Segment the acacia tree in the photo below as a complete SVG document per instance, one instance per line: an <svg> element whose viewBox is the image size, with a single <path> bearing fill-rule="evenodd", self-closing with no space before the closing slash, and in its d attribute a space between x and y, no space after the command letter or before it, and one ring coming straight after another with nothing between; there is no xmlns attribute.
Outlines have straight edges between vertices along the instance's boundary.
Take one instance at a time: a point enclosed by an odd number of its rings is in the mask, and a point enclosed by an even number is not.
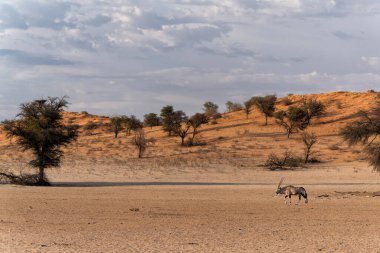
<svg viewBox="0 0 380 253"><path fill-rule="evenodd" d="M149 113L144 115L144 125L152 128L154 126L159 126L160 124L160 118L156 115L158 114L153 113Z"/></svg>
<svg viewBox="0 0 380 253"><path fill-rule="evenodd" d="M230 101L228 101L227 100L226 105L227 112L231 112L238 111L243 109L243 106L239 103L234 102Z"/></svg>
<svg viewBox="0 0 380 253"><path fill-rule="evenodd" d="M172 105L166 105L168 106L164 106L161 110L161 114L160 115L162 119L163 130L168 133L168 136L171 136L174 129L173 121L174 113L174 109Z"/></svg>
<svg viewBox="0 0 380 253"><path fill-rule="evenodd" d="M184 140L188 134L191 126L188 120L188 118L184 112L179 110L180 111L175 111L173 114L172 120L173 130L174 133L181 138L181 146L184 146Z"/></svg>
<svg viewBox="0 0 380 253"><path fill-rule="evenodd" d="M189 124L193 129L191 140L191 143L195 144L194 143L195 136L199 133L199 128L200 128L202 124L204 124L208 123L208 120L205 114L201 113L197 113L192 116L191 116L189 120Z"/></svg>
<svg viewBox="0 0 380 253"><path fill-rule="evenodd" d="M277 99L278 98L274 95L267 95L269 96L261 97L252 97L251 99L252 103L256 105L256 106L265 116L265 125L267 125L268 119L268 117L273 117L275 109L275 103Z"/></svg>
<svg viewBox="0 0 380 253"><path fill-rule="evenodd" d="M126 134L128 137L131 133L131 131L136 131L142 128L143 126L143 124L136 116L132 115L130 117L126 116L123 116L122 119L125 126Z"/></svg>
<svg viewBox="0 0 380 253"><path fill-rule="evenodd" d="M373 166L374 170L380 171L380 144L377 138L380 134L380 103L371 111L360 111L359 113L360 117L357 121L350 123L341 130L341 134L345 141L350 145L361 144L365 146L364 150L367 154L370 165Z"/></svg>
<svg viewBox="0 0 380 253"><path fill-rule="evenodd" d="M248 119L248 118L253 106L253 102L252 99L250 99L244 102L244 106L243 109L246 115L246 119Z"/></svg>
<svg viewBox="0 0 380 253"><path fill-rule="evenodd" d="M203 104L203 110L205 115L210 119L215 118L215 117L218 113L218 105L212 102L208 101Z"/></svg>
<svg viewBox="0 0 380 253"><path fill-rule="evenodd" d="M311 124L312 117L313 118L322 116L325 112L325 105L321 102L315 99L311 99L313 98L309 99L303 99L302 102L302 109L306 112L306 116L305 118L306 122L308 125Z"/></svg>
<svg viewBox="0 0 380 253"><path fill-rule="evenodd" d="M15 137L18 143L23 150L31 150L35 158L30 161L30 165L38 169L37 180L37 185L49 185L45 175L45 169L52 167L59 167L63 153L61 147L67 145L76 139L78 135L78 125L64 125L62 122L62 113L68 104L65 97L60 98L52 97L46 99L36 100L29 103L21 104L20 111L15 120L3 121L5 131L9 137Z"/></svg>
<svg viewBox="0 0 380 253"><path fill-rule="evenodd" d="M118 133L123 129L123 125L122 127L123 121L124 121L122 117L118 116L115 116L111 118L111 121L112 129L114 133L114 138L117 138L118 137Z"/></svg>
<svg viewBox="0 0 380 253"><path fill-rule="evenodd" d="M274 114L275 120L276 118L276 123L283 127L286 131L287 133L287 137L290 138L290 135L296 131L305 129L308 125L306 122L306 112L302 109L297 107L293 107L291 106L285 111L281 110Z"/></svg>

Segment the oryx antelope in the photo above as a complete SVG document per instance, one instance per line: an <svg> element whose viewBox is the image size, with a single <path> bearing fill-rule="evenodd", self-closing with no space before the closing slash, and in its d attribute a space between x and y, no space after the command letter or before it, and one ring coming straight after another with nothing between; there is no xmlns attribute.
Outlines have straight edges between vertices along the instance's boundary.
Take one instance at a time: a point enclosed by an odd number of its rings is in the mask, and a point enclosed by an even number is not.
<svg viewBox="0 0 380 253"><path fill-rule="evenodd" d="M298 195L299 199L298 203L301 199L301 195L305 200L305 203L308 203L307 195L306 190L302 187L297 187L290 185L284 187L280 187L284 179L285 178L282 178L277 188L276 195L281 194L285 194L285 202L287 205L287 198L289 198L289 205L291 202L291 196L294 195Z"/></svg>

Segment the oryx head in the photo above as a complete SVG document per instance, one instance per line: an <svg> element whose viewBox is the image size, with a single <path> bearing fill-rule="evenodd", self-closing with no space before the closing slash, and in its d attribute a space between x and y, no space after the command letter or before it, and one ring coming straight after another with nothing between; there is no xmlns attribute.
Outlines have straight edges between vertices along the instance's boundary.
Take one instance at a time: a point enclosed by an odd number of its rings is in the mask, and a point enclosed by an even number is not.
<svg viewBox="0 0 380 253"><path fill-rule="evenodd" d="M282 178L281 179L279 183L276 191L276 195L280 194L281 192L281 185L284 179L284 177Z"/></svg>

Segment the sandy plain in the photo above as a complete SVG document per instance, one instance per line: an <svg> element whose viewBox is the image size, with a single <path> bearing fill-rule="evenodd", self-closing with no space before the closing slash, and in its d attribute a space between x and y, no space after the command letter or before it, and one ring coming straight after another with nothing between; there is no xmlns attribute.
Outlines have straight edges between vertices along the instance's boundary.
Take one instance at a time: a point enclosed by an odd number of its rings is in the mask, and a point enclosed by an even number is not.
<svg viewBox="0 0 380 253"><path fill-rule="evenodd" d="M66 155L62 168L47 171L53 187L31 187L7 185L0 185L0 252L272 252L276 251L293 252L380 252L380 174L372 171L366 162L360 146L348 147L338 135L340 128L354 119L358 109L367 109L375 104L377 97L370 93L335 93L318 95L320 100L330 101L327 114L309 128L319 136L314 155L322 162L291 170L271 171L262 166L270 152L280 154L285 150L290 150L297 155L302 155L302 146L298 133L288 140L281 129L271 120L268 126L263 126L262 115L254 112L247 120L242 112L228 114L215 125L205 126L201 134L207 145L183 148L179 147L177 138L165 136L158 128L146 129L147 134L157 139L156 144L150 148L143 159L137 159L129 137L114 138L101 127L90 132L84 130L78 141L66 150ZM5 138L1 138L0 170L27 171L28 153L19 151L15 143ZM285 184L303 185L309 193L309 204L302 202L296 205L298 200L294 198L292 205L285 205L282 197L273 197L280 177L285 177ZM74 114L70 119L83 125L88 121L103 122L108 119Z"/></svg>

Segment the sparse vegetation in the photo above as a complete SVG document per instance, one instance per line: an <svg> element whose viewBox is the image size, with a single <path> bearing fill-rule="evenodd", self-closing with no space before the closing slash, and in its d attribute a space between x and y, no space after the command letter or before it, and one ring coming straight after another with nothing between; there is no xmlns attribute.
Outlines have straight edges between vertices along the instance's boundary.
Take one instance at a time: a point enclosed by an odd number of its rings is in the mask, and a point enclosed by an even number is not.
<svg viewBox="0 0 380 253"><path fill-rule="evenodd" d="M155 139L153 138L147 138L145 137L145 133L143 129L140 129L136 131L134 137L132 141L132 144L135 145L138 151L138 158L142 158L142 157L144 154L149 145L153 144L155 141Z"/></svg>
<svg viewBox="0 0 380 253"><path fill-rule="evenodd" d="M89 121L91 122L89 122L85 125L83 127L84 130L92 130L98 128L99 125L95 122Z"/></svg>
<svg viewBox="0 0 380 253"><path fill-rule="evenodd" d="M309 133L305 131L305 132L302 133L301 138L302 141L304 145L304 162L305 164L310 162L311 160L310 156L314 153L312 151L313 146L317 143L318 139L315 133Z"/></svg>
<svg viewBox="0 0 380 253"><path fill-rule="evenodd" d="M261 97L252 97L251 100L254 105L265 115L265 125L269 124L268 123L268 117L273 117L274 111L275 113L275 103L277 99L278 98L274 95L267 95L269 96Z"/></svg>
<svg viewBox="0 0 380 253"><path fill-rule="evenodd" d="M350 145L360 144L364 145L364 150L368 156L368 159L371 166L373 166L374 170L380 171L380 144L377 138L380 134L380 103L373 110L369 112L365 111L360 111L360 119L356 121L349 124L341 130L341 134L346 142Z"/></svg>
<svg viewBox="0 0 380 253"><path fill-rule="evenodd" d="M284 97L286 98L283 98L282 103L283 105L288 106L292 104L292 102L288 97Z"/></svg>
<svg viewBox="0 0 380 253"><path fill-rule="evenodd" d="M159 126L160 124L160 118L156 115L158 114L152 113L148 113L150 114L145 114L144 117L144 126L151 127L151 128L155 126Z"/></svg>
<svg viewBox="0 0 380 253"><path fill-rule="evenodd" d="M45 175L45 169L52 167L59 167L63 153L61 147L67 145L76 139L78 135L78 125L64 125L62 122L62 114L68 103L64 97L60 98L55 98L49 97L47 100L43 99L20 105L20 112L15 120L3 121L5 131L9 137L15 137L19 146L24 150L31 150L35 158L30 161L30 165L38 169L38 173L36 177L36 184L41 185L49 185L48 181ZM28 182L33 178L28 176L23 178L20 176L17 180ZM9 179L12 180L12 175L9 175ZM7 175L3 173L2 177Z"/></svg>
<svg viewBox="0 0 380 253"><path fill-rule="evenodd" d="M175 110L173 120L174 118L173 125L173 132L178 136L181 138L181 146L184 146L184 141L189 132L191 125L186 114L182 111L176 111Z"/></svg>
<svg viewBox="0 0 380 253"><path fill-rule="evenodd" d="M228 101L227 100L226 105L227 112L232 112L239 111L243 109L243 106L239 103Z"/></svg>
<svg viewBox="0 0 380 253"><path fill-rule="evenodd" d="M173 106L169 105L166 105L168 106L164 106L161 110L161 114L160 115L162 119L163 130L168 133L168 136L171 136L174 129L174 123L173 125L174 119L174 110Z"/></svg>
<svg viewBox="0 0 380 253"><path fill-rule="evenodd" d="M124 116L123 115L122 119L123 124L124 122L126 134L128 137L131 133L131 131L137 131L143 128L143 124L136 116L132 115L130 117Z"/></svg>
<svg viewBox="0 0 380 253"><path fill-rule="evenodd" d="M39 183L38 176L35 174L23 174L17 175L11 172L0 172L0 182L3 183L7 183L19 185L35 185Z"/></svg>
<svg viewBox="0 0 380 253"><path fill-rule="evenodd" d="M218 105L212 102L208 101L203 104L203 109L204 113L208 119L214 119L218 118L217 113L218 115Z"/></svg>
<svg viewBox="0 0 380 253"><path fill-rule="evenodd" d="M302 108L306 114L305 119L305 123L310 126L312 118L316 118L322 116L325 112L325 107L323 103L314 99L303 99L302 102Z"/></svg>
<svg viewBox="0 0 380 253"><path fill-rule="evenodd" d="M251 100L253 99L250 99L244 102L244 108L243 108L246 115L247 120L248 118L250 113L254 104L255 103Z"/></svg>
<svg viewBox="0 0 380 253"><path fill-rule="evenodd" d="M117 138L119 133L123 128L122 123L123 125L123 118L119 116L115 116L111 118L111 123L112 129L114 133L114 138Z"/></svg>
<svg viewBox="0 0 380 253"><path fill-rule="evenodd" d="M195 113L189 120L189 124L192 128L193 130L191 139L191 143L194 144L194 140L196 136L199 132L199 128L200 128L202 124L204 124L208 123L208 120L205 114L201 113Z"/></svg>
<svg viewBox="0 0 380 253"><path fill-rule="evenodd" d="M304 130L308 125L306 118L307 118L307 113L301 108L291 106L285 111L282 110L275 113L275 115L276 123L286 129L287 137L290 138L290 135L294 133L299 130Z"/></svg>
<svg viewBox="0 0 380 253"><path fill-rule="evenodd" d="M268 157L266 161L265 166L271 170L275 170L292 169L300 166L300 160L299 158L294 156L291 152L287 151L285 151L283 155L279 156L273 153L271 153Z"/></svg>

